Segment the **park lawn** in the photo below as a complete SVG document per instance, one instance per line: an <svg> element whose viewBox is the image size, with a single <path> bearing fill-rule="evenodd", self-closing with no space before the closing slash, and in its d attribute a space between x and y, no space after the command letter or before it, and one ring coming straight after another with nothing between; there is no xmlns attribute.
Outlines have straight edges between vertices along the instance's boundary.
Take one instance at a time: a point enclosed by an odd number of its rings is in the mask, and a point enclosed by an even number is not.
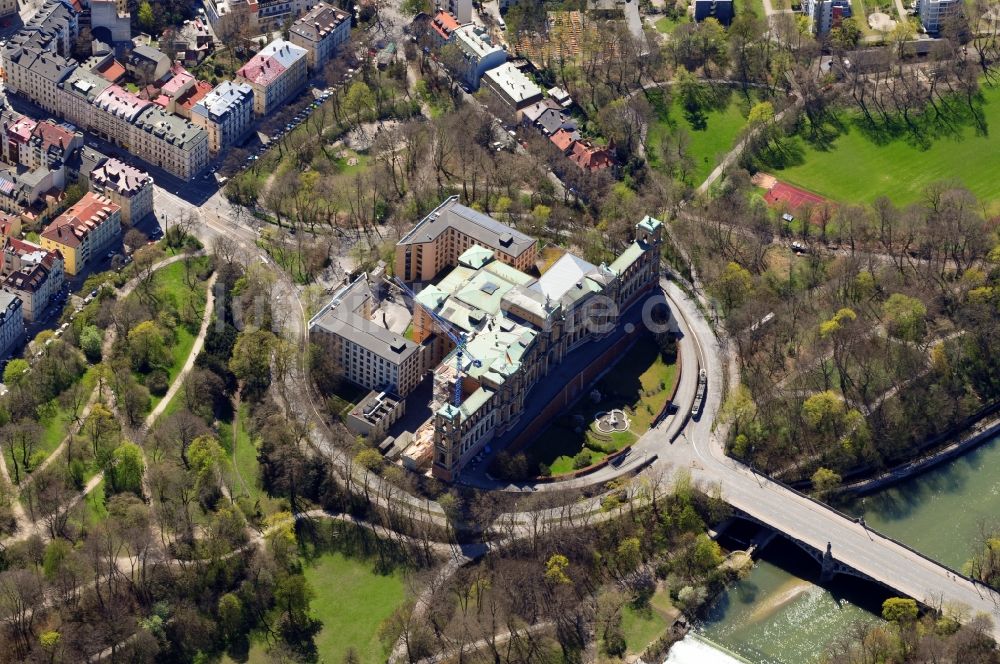
<svg viewBox="0 0 1000 664"><path fill-rule="evenodd" d="M55 450L67 435L70 425L70 410L61 406L57 397L51 402L51 412L44 417L39 418L38 422L42 427L42 433L35 451L43 451L47 456ZM90 393L96 385L97 375L94 366L89 366L79 380L83 384L89 400ZM9 449L5 449L4 453L7 466L12 482L14 479L13 458Z"/></svg>
<svg viewBox="0 0 1000 664"><path fill-rule="evenodd" d="M664 16L655 22L655 27L658 32L665 34L671 34L674 30L682 21L678 19ZM687 22L686 20L682 22Z"/></svg>
<svg viewBox="0 0 1000 664"><path fill-rule="evenodd" d="M103 479L91 492L84 497L86 521L90 524L95 524L107 518L108 514L106 506L105 483Z"/></svg>
<svg viewBox="0 0 1000 664"><path fill-rule="evenodd" d="M663 634L673 621L676 611L673 607L668 593L661 589L654 594L647 606L638 609L631 604L626 604L622 613L622 627L628 651L635 654L641 653L647 646Z"/></svg>
<svg viewBox="0 0 1000 664"><path fill-rule="evenodd" d="M400 571L385 576L372 571L372 562L344 555L338 552L324 554L304 564L304 574L315 595L310 604L312 616L322 622L322 628L315 638L319 662L341 663L348 648L355 649L361 664L384 664L388 658L388 652L379 638L379 630L382 624L405 599L405 583ZM245 660L246 664L265 664L272 661L267 653L263 637L255 633ZM236 664L227 654L222 659L223 664Z"/></svg>
<svg viewBox="0 0 1000 664"><path fill-rule="evenodd" d="M188 286L185 280L185 272L184 261L178 261L156 272L156 290L175 301L179 310L183 310L189 306L193 306L195 311L203 313L206 302L206 282L198 281L193 289ZM191 353L197 335L193 333L183 324L178 324L174 331L175 339L170 348L171 364L166 369L169 384L173 384ZM151 410L156 408L163 397L151 395ZM191 261L203 261L203 258L192 258ZM178 407L171 404L174 409Z"/></svg>
<svg viewBox="0 0 1000 664"><path fill-rule="evenodd" d="M639 653L649 644L653 641L668 627L666 619L651 607L636 608L627 603L622 610L622 629L625 637L625 641L629 651L635 653Z"/></svg>
<svg viewBox="0 0 1000 664"><path fill-rule="evenodd" d="M231 491L234 496L241 494L246 495L252 502L267 498L259 483L260 471L256 441L252 439L246 425L249 419L249 410L247 404L241 404L236 417L238 418L237 435L233 440L233 423L220 423L220 437L227 446L227 450L230 454L228 472Z"/></svg>
<svg viewBox="0 0 1000 664"><path fill-rule="evenodd" d="M341 662L347 649L352 646L357 652L362 664L383 664L387 659L388 653L378 636L380 626L405 599L405 586L402 573L396 572L386 575L377 574L372 569L373 562L349 557L338 552L324 554L309 562L304 570L304 575L317 594L311 603L312 615L324 625L315 640L320 661Z"/></svg>
<svg viewBox="0 0 1000 664"><path fill-rule="evenodd" d="M338 175L353 175L367 171L370 159L367 155L361 154L349 149L343 148L344 157L338 157L334 162L338 169ZM353 159L357 161L353 166L347 162Z"/></svg>
<svg viewBox="0 0 1000 664"><path fill-rule="evenodd" d="M1000 170L1000 90L983 86L985 124L991 130L985 135L978 135L972 126L963 126L958 130L962 138L948 137L935 138L926 149L910 144L902 137L881 145L871 140L860 130L847 121L846 132L835 138L829 150L817 149L798 137L792 139L803 151L803 159L795 165L771 172L779 179L815 192L833 200L846 203L869 203L883 194L900 206L919 201L928 184L941 180L956 179L995 211L1000 203L1000 180L995 176Z"/></svg>
<svg viewBox="0 0 1000 664"><path fill-rule="evenodd" d="M581 443L575 441L575 444L570 444L564 453L557 457L550 465L551 475L557 475L570 473L575 470L573 464L573 456L582 450ZM607 457L607 454L596 450L590 450L591 454L591 463L597 463ZM567 431L558 436L558 440L563 440L572 441L576 434L572 431ZM557 427L554 425L545 436L548 437L556 432Z"/></svg>
<svg viewBox="0 0 1000 664"><path fill-rule="evenodd" d="M675 98L669 106L663 104L663 93L659 89L648 92L650 102L658 116L658 120L650 125L647 136L647 155L653 168L658 166L660 145L665 137L680 129L685 130L689 137L689 151L695 162L690 179L692 184L697 185L704 181L725 154L731 149L746 123L745 98L735 91L730 95L729 102L724 108L710 110L706 113L704 127L696 128L685 114L680 102Z"/></svg>

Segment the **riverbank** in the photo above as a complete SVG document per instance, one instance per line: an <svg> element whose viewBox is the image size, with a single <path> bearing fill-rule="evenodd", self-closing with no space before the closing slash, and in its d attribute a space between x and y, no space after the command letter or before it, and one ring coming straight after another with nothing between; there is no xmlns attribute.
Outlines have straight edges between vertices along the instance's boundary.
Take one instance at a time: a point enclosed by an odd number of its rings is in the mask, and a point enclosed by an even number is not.
<svg viewBox="0 0 1000 664"><path fill-rule="evenodd" d="M975 432L928 455L900 465L876 477L846 484L830 493L830 497L860 496L872 493L897 483L902 480L912 478L960 456L993 439L1000 433L1000 417L993 416L974 425Z"/></svg>
<svg viewBox="0 0 1000 664"><path fill-rule="evenodd" d="M871 465L851 469L842 474L845 483L827 493L827 499L837 498L842 499L869 494L923 473L976 448L1000 433L1000 402L984 408L947 431L927 440L915 450L916 457L871 476L877 469ZM799 491L808 492L813 487L810 480L800 480L786 483L777 476L768 477Z"/></svg>

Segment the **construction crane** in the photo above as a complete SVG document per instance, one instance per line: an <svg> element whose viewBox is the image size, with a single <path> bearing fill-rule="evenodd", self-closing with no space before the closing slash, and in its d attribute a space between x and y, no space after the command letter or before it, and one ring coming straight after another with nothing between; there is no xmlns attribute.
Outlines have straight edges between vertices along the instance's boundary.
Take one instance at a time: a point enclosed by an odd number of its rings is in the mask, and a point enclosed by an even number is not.
<svg viewBox="0 0 1000 664"><path fill-rule="evenodd" d="M461 376L467 370L463 365L463 356L468 355L470 362L469 367L482 367L482 362L470 353L467 346L465 334L454 329L453 325L430 308L417 301L416 293L397 277L393 277L393 284L413 300L414 307L419 306L424 309L439 329L443 333L455 344L456 352L457 375L454 390L453 401L456 408L461 405L462 387Z"/></svg>

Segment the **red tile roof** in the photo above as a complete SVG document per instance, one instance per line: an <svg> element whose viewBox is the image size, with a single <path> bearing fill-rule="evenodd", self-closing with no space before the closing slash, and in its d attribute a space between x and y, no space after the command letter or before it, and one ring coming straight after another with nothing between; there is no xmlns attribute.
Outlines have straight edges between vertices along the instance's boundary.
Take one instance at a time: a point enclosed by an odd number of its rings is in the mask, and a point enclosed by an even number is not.
<svg viewBox="0 0 1000 664"><path fill-rule="evenodd" d="M444 10L438 10L431 22L431 26L440 37L447 41L451 35L460 25L456 17L452 14Z"/></svg>
<svg viewBox="0 0 1000 664"><path fill-rule="evenodd" d="M72 247L79 246L88 233L107 221L120 207L109 199L89 191L83 198L58 217L43 230L40 237Z"/></svg>
<svg viewBox="0 0 1000 664"><path fill-rule="evenodd" d="M285 71L285 67L273 57L267 57L257 54L241 68L236 73L247 80L257 84L266 86L273 82L281 73Z"/></svg>
<svg viewBox="0 0 1000 664"><path fill-rule="evenodd" d="M43 151L48 151L52 146L56 146L63 150L67 149L75 137L74 134L65 129L50 122L39 122L32 133L33 136L37 136L41 138Z"/></svg>
<svg viewBox="0 0 1000 664"><path fill-rule="evenodd" d="M574 145L575 139L572 134L564 129L560 129L551 135L550 139L561 151L566 152Z"/></svg>
<svg viewBox="0 0 1000 664"><path fill-rule="evenodd" d="M577 141L573 146L569 159L582 168L591 172L595 172L613 166L613 160L609 150L605 148L595 148L586 144L582 141Z"/></svg>
<svg viewBox="0 0 1000 664"><path fill-rule="evenodd" d="M198 81L193 88L179 98L176 102L183 108L189 109L214 89L210 83L203 81Z"/></svg>
<svg viewBox="0 0 1000 664"><path fill-rule="evenodd" d="M35 120L26 116L22 116L12 125L8 127L8 133L15 136L23 142L27 142L30 138L37 124Z"/></svg>

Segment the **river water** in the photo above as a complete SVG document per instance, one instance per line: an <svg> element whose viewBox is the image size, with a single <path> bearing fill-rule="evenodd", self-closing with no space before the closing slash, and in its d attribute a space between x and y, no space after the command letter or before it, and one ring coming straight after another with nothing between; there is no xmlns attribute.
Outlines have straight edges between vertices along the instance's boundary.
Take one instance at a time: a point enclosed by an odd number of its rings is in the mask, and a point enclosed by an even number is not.
<svg viewBox="0 0 1000 664"><path fill-rule="evenodd" d="M827 645L846 634L850 626L857 621L875 621L884 595L878 589L838 576L835 585L825 588L814 583L819 568L792 545L779 538L769 545L747 579L732 586L715 601L705 621L697 627L700 635L753 664L810 664L817 661ZM863 514L868 525L958 570L973 553L981 529L1000 525L1000 436L974 450L935 469L887 489L839 507L848 514ZM739 660L701 640L687 639L673 649L669 664L730 664Z"/></svg>

